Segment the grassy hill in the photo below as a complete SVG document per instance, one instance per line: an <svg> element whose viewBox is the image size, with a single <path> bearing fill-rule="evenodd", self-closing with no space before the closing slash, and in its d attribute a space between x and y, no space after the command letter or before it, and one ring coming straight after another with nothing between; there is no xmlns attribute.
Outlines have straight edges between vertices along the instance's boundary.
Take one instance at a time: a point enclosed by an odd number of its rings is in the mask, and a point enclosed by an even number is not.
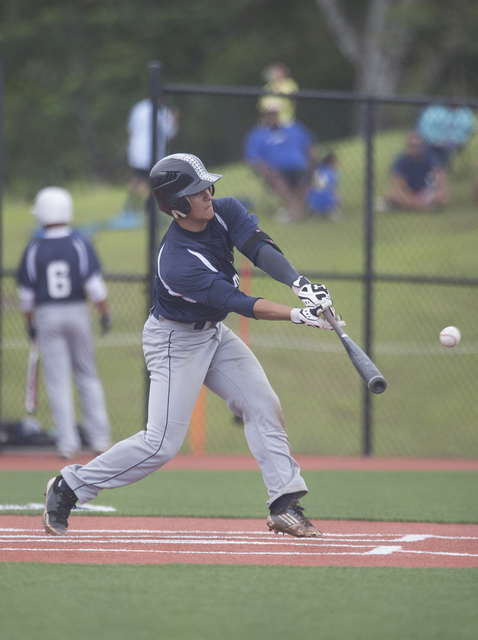
<svg viewBox="0 0 478 640"><path fill-rule="evenodd" d="M475 137L470 146L455 158L449 173L453 198L448 208L436 213L396 213L377 211L374 216L373 265L381 279L374 285L374 359L390 384L385 394L373 398L374 453L385 455L478 455L475 379L478 375L478 325L474 322L478 309L477 285L420 283L415 280L418 275L430 278L477 279L478 206L473 200L478 141ZM335 335L288 323L249 322L249 340L280 397L294 451L305 453L358 454L362 451L362 407L364 388ZM339 223L311 216L296 224L278 224L273 217L280 204L243 163L209 168L225 175L217 186L217 196L231 195L249 203L250 212L256 214L262 227L272 236L298 271L328 285L336 308L346 319L348 332L358 344L363 345L364 286L360 279L364 269L364 231L365 147L359 138L328 145L338 152L343 215ZM112 335L98 340L98 360L115 435L119 439L144 427L144 367L140 340L147 307L143 283L109 283L115 323ZM18 311L12 278L5 278L3 290L4 316L3 374L2 406L3 418L18 418L22 413L23 380L28 346ZM104 232L93 237L106 273L145 273L147 241L145 228ZM120 212L127 189L105 185L69 184L75 203L75 226L109 220ZM34 227L30 203L4 198L3 243L3 268L15 269ZM208 451L247 451L242 431L221 401L208 393ZM405 131L393 131L378 135L374 144L375 197L383 191L392 159L402 148ZM295 307L297 299L290 291L254 270L252 293ZM442 348L437 339L440 330L451 323L460 327L464 339L454 350ZM44 393L41 389L41 423L50 426ZM240 332L238 318L231 314L226 323ZM160 234L171 220L160 213Z"/></svg>

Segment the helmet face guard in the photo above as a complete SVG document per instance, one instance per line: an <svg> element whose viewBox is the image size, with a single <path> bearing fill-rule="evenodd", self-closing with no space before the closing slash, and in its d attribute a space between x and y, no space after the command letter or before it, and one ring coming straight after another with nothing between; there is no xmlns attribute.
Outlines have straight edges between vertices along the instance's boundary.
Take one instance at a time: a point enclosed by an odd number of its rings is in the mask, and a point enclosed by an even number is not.
<svg viewBox="0 0 478 640"><path fill-rule="evenodd" d="M214 192L214 183L220 179L222 175L209 173L200 159L193 155L180 153L168 156L159 161L153 168L150 174L150 187L160 210L176 218L186 217L191 212L191 206L188 195L193 195L210 188L212 196Z"/></svg>

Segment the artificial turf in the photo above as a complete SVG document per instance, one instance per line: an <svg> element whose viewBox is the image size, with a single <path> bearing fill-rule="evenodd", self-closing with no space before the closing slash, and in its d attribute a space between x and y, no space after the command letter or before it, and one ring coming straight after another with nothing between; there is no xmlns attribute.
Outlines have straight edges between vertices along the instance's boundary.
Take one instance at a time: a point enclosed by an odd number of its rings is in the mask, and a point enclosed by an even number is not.
<svg viewBox="0 0 478 640"><path fill-rule="evenodd" d="M308 518L316 519L380 520L455 523L478 523L478 472L394 472L326 471L303 473L310 492L301 502L306 508ZM265 518L267 514L267 493L259 472L171 471L164 469L132 485L110 491L105 489L91 504L114 506L116 515L129 516L175 516L233 518ZM46 482L53 474L49 472L1 472L0 477L0 504L15 504L42 503ZM23 513L12 509L10 513Z"/></svg>
<svg viewBox="0 0 478 640"><path fill-rule="evenodd" d="M0 563L0 627L2 640L81 640L88 638L99 640L149 640L154 637L169 640L278 640L292 637L326 640L475 640L478 626L478 570L325 567L182 565L63 565L35 563Z"/></svg>

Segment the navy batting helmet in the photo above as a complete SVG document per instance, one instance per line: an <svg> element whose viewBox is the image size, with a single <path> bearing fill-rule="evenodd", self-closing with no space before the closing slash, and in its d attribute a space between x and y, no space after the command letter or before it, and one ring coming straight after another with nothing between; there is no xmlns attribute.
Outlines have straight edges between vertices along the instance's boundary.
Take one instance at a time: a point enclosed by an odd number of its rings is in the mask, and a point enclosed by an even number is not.
<svg viewBox="0 0 478 640"><path fill-rule="evenodd" d="M193 154L177 153L161 159L152 169L150 175L150 186L154 197L160 209L164 212L176 218L186 217L191 212L191 206L187 196L198 193L211 187L211 193L214 194L214 183L220 179L222 175L209 173L200 159Z"/></svg>

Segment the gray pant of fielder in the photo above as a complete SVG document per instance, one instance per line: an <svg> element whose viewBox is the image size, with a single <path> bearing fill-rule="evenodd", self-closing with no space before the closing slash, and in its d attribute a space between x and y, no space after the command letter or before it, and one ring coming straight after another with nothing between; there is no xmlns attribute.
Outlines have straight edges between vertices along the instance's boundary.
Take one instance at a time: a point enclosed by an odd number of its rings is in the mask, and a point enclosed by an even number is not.
<svg viewBox="0 0 478 640"><path fill-rule="evenodd" d="M61 470L61 474L82 504L95 498L101 489L111 489L136 482L163 466L177 454L185 438L193 410L202 384L226 401L231 411L243 418L245 435L249 448L257 461L269 494L268 505L283 494L308 491L298 466L292 457L279 400L270 385L260 363L249 348L234 333L221 323L215 327L196 331L192 325L149 316L143 331L143 349L151 380L147 429L119 443L86 465L70 465Z"/></svg>
<svg viewBox="0 0 478 640"><path fill-rule="evenodd" d="M55 428L57 447L64 456L73 454L82 448L76 425L71 370L74 377L81 404L83 419L83 428L92 447L100 451L106 449L110 443L110 429L102 386L97 372L93 339L87 303L82 302L39 305L35 312L35 320L42 359L45 384Z"/></svg>

